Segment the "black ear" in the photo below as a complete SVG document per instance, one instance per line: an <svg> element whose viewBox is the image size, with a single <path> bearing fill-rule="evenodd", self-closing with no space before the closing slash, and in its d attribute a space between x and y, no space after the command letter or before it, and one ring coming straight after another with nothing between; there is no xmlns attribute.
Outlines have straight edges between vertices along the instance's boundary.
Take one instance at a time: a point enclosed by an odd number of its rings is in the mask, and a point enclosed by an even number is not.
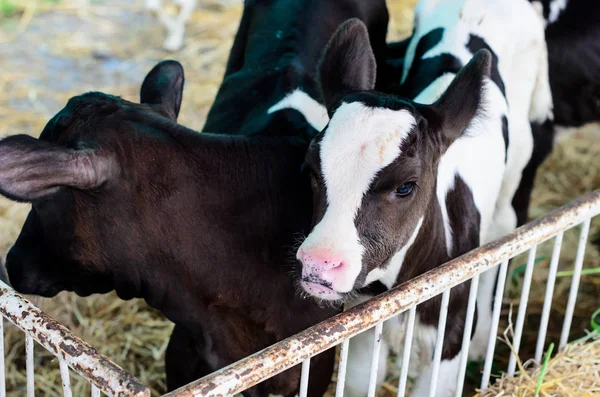
<svg viewBox="0 0 600 397"><path fill-rule="evenodd" d="M490 77L491 63L491 54L487 49L483 49L476 52L468 64L461 69L439 100L433 105L442 119L442 130L448 144L452 143L469 125L474 118L484 105L483 100L483 94L485 77Z"/></svg>
<svg viewBox="0 0 600 397"><path fill-rule="evenodd" d="M318 67L320 84L324 101L330 117L335 109L336 101L349 92L371 90L375 88L376 72L376 63L374 54L370 43L367 29L363 22L353 17L340 25L328 43Z"/></svg>
<svg viewBox="0 0 600 397"><path fill-rule="evenodd" d="M84 190L93 189L99 186L110 178L116 169L113 159L100 156L91 150L76 150L66 148L25 135L16 135L0 140L0 194L12 200L23 202L32 202L56 193L61 187L66 186Z"/></svg>
<svg viewBox="0 0 600 397"><path fill-rule="evenodd" d="M182 66L179 62L172 60L167 60L159 63L150 71L144 80L140 90L141 103L162 105L162 106L172 120L176 120L179 113L182 100L184 81L184 71Z"/></svg>

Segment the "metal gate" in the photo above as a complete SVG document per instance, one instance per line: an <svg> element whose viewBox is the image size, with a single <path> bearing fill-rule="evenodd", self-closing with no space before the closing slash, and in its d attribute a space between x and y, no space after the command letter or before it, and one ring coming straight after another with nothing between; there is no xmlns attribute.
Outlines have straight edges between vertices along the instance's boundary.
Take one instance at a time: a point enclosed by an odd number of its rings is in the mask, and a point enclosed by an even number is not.
<svg viewBox="0 0 600 397"><path fill-rule="evenodd" d="M596 190L518 229L509 235L482 246L391 290L233 364L166 395L171 397L194 396L229 396L243 391L296 365L302 364L300 397L307 395L310 358L341 343L341 351L337 375L336 396L343 396L350 338L375 327L368 397L374 397L383 322L401 313L408 312L398 390L398 396L405 396L410 353L417 305L441 294L442 301L432 367L431 396L435 396L442 351L450 290L458 284L471 280L456 396L462 395L479 278L480 274L499 265L499 275L494 300L491 325L481 384L482 391L488 387L496 343L509 260L527 251L527 261L512 341L513 351L506 372L510 375L514 374L522 335L537 248L543 242L554 239L534 360L539 364L544 352L554 290L564 232L578 226L580 231L571 284L558 348L563 348L568 341L577 296L591 219L600 213L600 190ZM28 397L33 395L33 343L34 339L59 358L65 397L70 395L68 366L94 385L92 396L98 396L101 391L109 395L126 396L149 396L149 391L135 379L16 293L4 284L0 284L0 313L26 332L27 350ZM0 397L4 395L4 350L0 355Z"/></svg>

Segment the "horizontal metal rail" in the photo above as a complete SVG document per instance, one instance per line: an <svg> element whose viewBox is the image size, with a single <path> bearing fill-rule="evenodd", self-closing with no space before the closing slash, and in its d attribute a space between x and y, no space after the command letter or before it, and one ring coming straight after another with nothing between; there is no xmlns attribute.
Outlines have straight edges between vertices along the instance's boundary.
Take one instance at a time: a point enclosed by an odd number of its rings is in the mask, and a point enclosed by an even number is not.
<svg viewBox="0 0 600 397"><path fill-rule="evenodd" d="M448 262L414 279L299 333L250 356L165 395L170 397L211 396L216 397L234 395L284 371L388 319L440 294L448 289L460 284L485 271L524 252L531 247L544 241L600 213L600 189L579 198L547 215L521 227L511 234L482 246Z"/></svg>
<svg viewBox="0 0 600 397"><path fill-rule="evenodd" d="M109 396L138 397L150 397L150 391L134 377L99 353L91 346L75 335L67 328L56 321L17 293L7 285L0 281L0 313L18 327L25 332L29 340L28 346L28 394L33 395L33 373L29 373L33 371L33 344L29 338L33 338L50 352L59 358L61 365L61 375L65 372L64 363Z"/></svg>

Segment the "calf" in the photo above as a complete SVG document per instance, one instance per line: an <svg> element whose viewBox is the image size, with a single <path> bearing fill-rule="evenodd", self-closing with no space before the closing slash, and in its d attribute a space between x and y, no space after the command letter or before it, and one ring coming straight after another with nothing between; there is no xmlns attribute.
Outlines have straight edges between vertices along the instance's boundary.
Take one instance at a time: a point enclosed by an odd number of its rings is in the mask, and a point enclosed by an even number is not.
<svg viewBox="0 0 600 397"><path fill-rule="evenodd" d="M554 115L556 124L566 126L579 126L585 123L600 121L600 2L593 0L580 0L576 1L562 0L530 0L541 9L546 22L545 34L548 50L549 77L554 103Z"/></svg>
<svg viewBox="0 0 600 397"><path fill-rule="evenodd" d="M516 227L516 214L510 203L532 151L531 120L545 121L550 116L551 102L546 73L546 58L541 19L526 0L451 2L424 0L416 6L415 31L407 47L400 90L413 101L374 91L375 63L363 25L357 21L346 23L332 38L321 66L321 86L331 121L313 141L306 156L306 166L311 173L314 201L313 229L297 251L297 258L302 265L301 285L307 293L326 300L348 301L364 287L377 282L388 288L413 278ZM452 289L437 396L454 395L469 282ZM441 296L418 306L414 345L419 357L414 357L422 366L413 395L429 395L432 356ZM478 312L471 356L475 358L485 350L489 329L495 271L482 275L478 299ZM351 342L347 389L350 395L365 395L367 388L366 380L359 376L369 359L360 354L369 350L356 346L372 338L364 334ZM380 365L384 366L389 343L398 351L403 340L398 335L403 327L401 318L387 321Z"/></svg>
<svg viewBox="0 0 600 397"><path fill-rule="evenodd" d="M586 123L600 121L600 2L593 0L529 0L533 5L538 8L544 19L548 61L548 72L553 104L553 120L533 121L531 125L533 140L533 150L530 159L522 173L521 180L512 201L513 208L516 213L518 226L527 222L529 205L537 169L552 151L555 138L555 126L578 127ZM411 39L410 37L400 42L392 43L388 46L387 62L394 70L385 84L387 92L400 93L398 75L403 72L406 49Z"/></svg>
<svg viewBox="0 0 600 397"><path fill-rule="evenodd" d="M167 384L171 390L247 356L324 319L339 311L333 308L323 308L297 295L288 254L298 234L309 231L311 208L309 179L299 172L309 140L327 117L316 97L306 93L315 86L316 61L337 26L350 17L358 17L371 27L373 44L384 48L387 17L385 1L318 0L299 2L293 0L247 1L227 66L225 78L204 128L214 133L199 134L176 123L183 87L183 71L175 61L162 63L149 73L141 88L141 105L98 92L75 97L46 126L38 139L26 136L12 136L0 142L0 193L15 200L33 203L21 234L5 260L11 284L22 293L52 296L65 289L83 296L115 290L122 299L141 297L176 324L167 353ZM293 395L299 387L299 366L249 389L247 395ZM333 350L312 359L309 393L314 396L323 395L333 369Z"/></svg>
<svg viewBox="0 0 600 397"><path fill-rule="evenodd" d="M90 93L75 97L47 124L38 139L19 134L0 141L0 193L14 200L33 203L20 236L7 255L6 266L11 285L19 292L50 297L65 289L83 296L115 290L121 299L142 298L176 324L169 348L167 364L168 389L173 389L227 365L322 320L335 313L296 296L286 257L295 235L307 226L303 220L310 217L308 184L297 176L306 145L302 139L258 139L195 132L175 123L182 79L180 66L174 62L158 65L144 82L141 105L100 93ZM294 395L298 389L299 367L248 390L248 395ZM334 360L333 351L317 357L312 366L311 393L322 395L329 382Z"/></svg>

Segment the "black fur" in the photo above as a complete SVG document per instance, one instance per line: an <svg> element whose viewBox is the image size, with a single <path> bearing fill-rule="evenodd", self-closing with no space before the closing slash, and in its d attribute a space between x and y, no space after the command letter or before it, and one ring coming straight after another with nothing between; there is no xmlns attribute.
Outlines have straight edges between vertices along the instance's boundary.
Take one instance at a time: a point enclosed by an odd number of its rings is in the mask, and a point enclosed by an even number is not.
<svg viewBox="0 0 600 397"><path fill-rule="evenodd" d="M468 43L467 42L467 47L472 54L474 54L478 51L482 49L486 49L491 55L490 78L497 86L500 90L503 96L506 97L505 85L500 75L498 64L498 56L484 40L480 37L471 33Z"/></svg>
<svg viewBox="0 0 600 397"><path fill-rule="evenodd" d="M507 161L508 154L509 140L508 120L506 116L502 116L502 131L503 137L505 144L505 164Z"/></svg>
<svg viewBox="0 0 600 397"><path fill-rule="evenodd" d="M351 19L339 27L329 42L323 57L319 64L319 79L323 98L330 116L331 116L339 103L340 98L349 93L356 91L367 91L375 88L376 72L377 67L374 54L369 42L367 27L359 19Z"/></svg>
<svg viewBox="0 0 600 397"><path fill-rule="evenodd" d="M182 67L178 62L167 60L159 63L150 71L141 87L140 91L141 103L160 105L160 108L166 112L166 116L175 121L178 117L181 105L184 80L184 72Z"/></svg>

